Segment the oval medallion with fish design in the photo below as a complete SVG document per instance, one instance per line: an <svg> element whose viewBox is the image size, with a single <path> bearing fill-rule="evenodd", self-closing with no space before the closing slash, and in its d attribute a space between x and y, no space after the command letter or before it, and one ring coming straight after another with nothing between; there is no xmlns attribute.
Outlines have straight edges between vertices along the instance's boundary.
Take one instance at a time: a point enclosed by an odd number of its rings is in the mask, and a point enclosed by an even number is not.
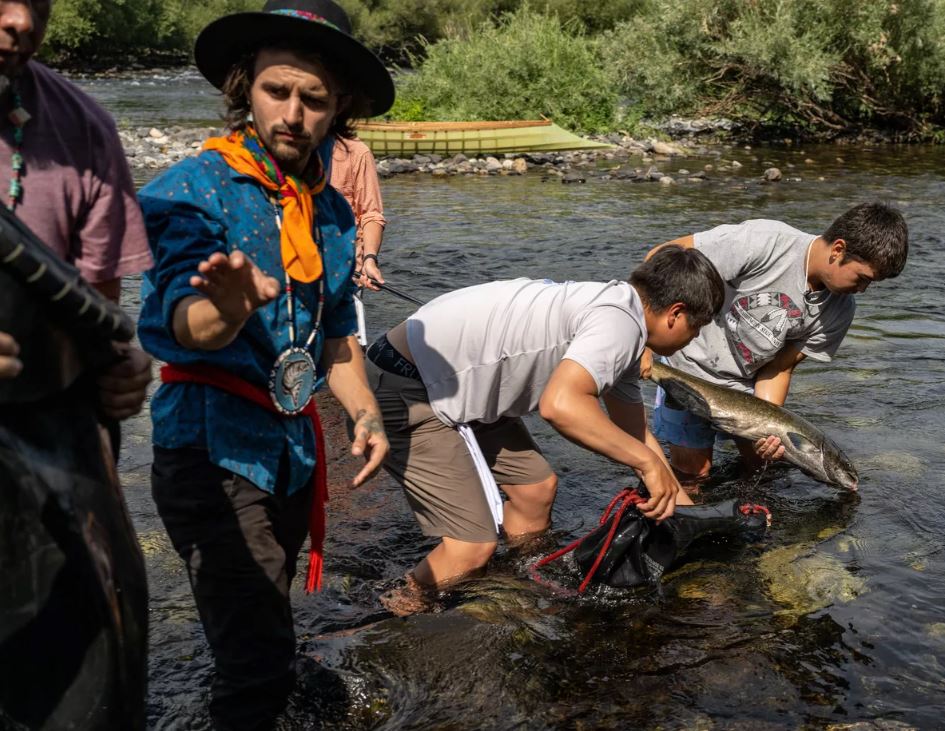
<svg viewBox="0 0 945 731"><path fill-rule="evenodd" d="M304 348L294 347L281 352L271 372L269 382L269 391L274 404L281 413L288 415L298 415L304 410L311 400L314 392L316 380L316 366L311 356Z"/></svg>

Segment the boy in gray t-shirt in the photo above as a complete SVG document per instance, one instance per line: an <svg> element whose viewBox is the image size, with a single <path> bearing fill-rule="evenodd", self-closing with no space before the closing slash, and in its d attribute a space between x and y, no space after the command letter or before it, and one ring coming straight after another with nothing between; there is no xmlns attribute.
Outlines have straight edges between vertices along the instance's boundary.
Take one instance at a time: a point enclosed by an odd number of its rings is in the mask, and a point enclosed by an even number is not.
<svg viewBox="0 0 945 731"><path fill-rule="evenodd" d="M721 312L690 344L667 359L669 365L727 387L750 393L780 406L785 403L794 367L806 358L829 363L846 333L855 312L854 294L865 290L872 282L897 276L904 267L908 252L907 227L899 211L880 203L859 204L839 217L822 236L807 234L778 221L758 219L735 225L723 225L669 243L701 251L712 261L725 281L725 302ZM653 417L653 434L670 444L671 463L681 480L696 480L707 476L711 467L715 434L709 423L668 400L660 389ZM736 440L743 457L753 467L762 459L779 459L785 451L775 436L751 444ZM647 375L651 360L645 355L641 369Z"/></svg>
<svg viewBox="0 0 945 731"><path fill-rule="evenodd" d="M548 529L558 479L520 418L536 411L569 440L631 468L644 481L651 498L639 507L643 514L660 520L671 515L676 501L690 505L656 440L649 431L637 381L644 346L666 356L684 346L720 309L724 293L723 282L704 254L669 246L634 271L629 282L556 282L524 279L487 283L452 292L435 299L373 344L368 351L368 375L383 416L391 449L384 467L401 483L423 533L443 540L408 576L407 586L381 598L387 608L401 615L424 609L426 589L438 588L487 564L501 534L517 540ZM492 478L507 496L505 503L492 485Z"/></svg>

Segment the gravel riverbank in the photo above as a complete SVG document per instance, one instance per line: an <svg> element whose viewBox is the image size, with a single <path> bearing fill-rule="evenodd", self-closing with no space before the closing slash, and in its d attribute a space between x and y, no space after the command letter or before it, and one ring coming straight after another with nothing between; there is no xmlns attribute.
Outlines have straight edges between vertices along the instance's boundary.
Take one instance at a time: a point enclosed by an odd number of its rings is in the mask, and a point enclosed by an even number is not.
<svg viewBox="0 0 945 731"><path fill-rule="evenodd" d="M704 144L691 138L669 142L653 139L636 139L626 135L612 134L593 138L614 145L609 149L481 156L422 154L406 158L384 157L378 159L378 171L382 179L397 175L425 174L441 178L456 176L514 176L532 173L542 175L545 180L569 184L581 184L592 178L667 185L704 183L722 174L740 171L746 164L725 156L735 145ZM166 128L124 128L119 131L126 154L133 169L158 171L199 152L206 137L221 134L221 129L210 127L171 126ZM758 181L766 183L794 180L760 157L749 153L749 159L758 164ZM689 169L680 163L688 158L701 158ZM743 146L739 152L751 151L751 146ZM714 158L716 162L704 163L706 157Z"/></svg>

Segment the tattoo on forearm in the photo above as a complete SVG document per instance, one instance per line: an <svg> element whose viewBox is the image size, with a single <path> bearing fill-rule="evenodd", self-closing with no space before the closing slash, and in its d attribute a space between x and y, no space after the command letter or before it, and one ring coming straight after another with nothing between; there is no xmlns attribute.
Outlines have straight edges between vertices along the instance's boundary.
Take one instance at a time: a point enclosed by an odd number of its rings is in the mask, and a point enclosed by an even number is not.
<svg viewBox="0 0 945 731"><path fill-rule="evenodd" d="M355 421L356 427L360 427L365 429L370 433L384 433L384 428L382 419L378 414L372 413L364 409L362 409L357 412Z"/></svg>

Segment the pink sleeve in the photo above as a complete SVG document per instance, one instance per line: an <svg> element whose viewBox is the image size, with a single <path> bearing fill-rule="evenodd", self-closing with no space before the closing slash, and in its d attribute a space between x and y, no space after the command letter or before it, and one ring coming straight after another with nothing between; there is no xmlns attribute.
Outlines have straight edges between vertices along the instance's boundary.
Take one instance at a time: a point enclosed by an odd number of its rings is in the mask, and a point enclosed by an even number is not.
<svg viewBox="0 0 945 731"><path fill-rule="evenodd" d="M104 130L100 146L101 154L99 169L85 173L88 197L83 219L78 224L74 240L74 262L84 277L91 283L102 283L124 276L144 272L153 265L141 211L136 197L134 185L115 127Z"/></svg>
<svg viewBox="0 0 945 731"><path fill-rule="evenodd" d="M358 224L359 230L368 223L375 222L382 226L386 226L386 220L383 214L383 205L375 160L370 150L365 145L355 164L354 177L354 203L353 208L358 218Z"/></svg>

